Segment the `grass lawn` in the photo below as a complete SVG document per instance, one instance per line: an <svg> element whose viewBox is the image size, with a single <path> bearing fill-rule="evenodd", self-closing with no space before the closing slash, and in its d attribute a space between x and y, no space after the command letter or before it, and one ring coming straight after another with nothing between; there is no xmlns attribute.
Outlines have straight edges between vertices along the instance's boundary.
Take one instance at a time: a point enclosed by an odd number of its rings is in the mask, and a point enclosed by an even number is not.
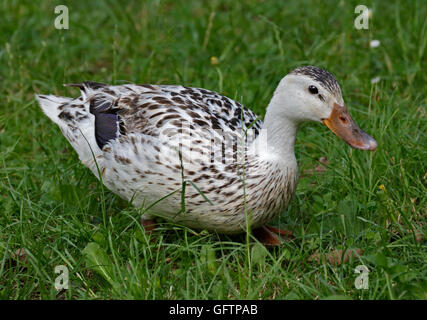
<svg viewBox="0 0 427 320"><path fill-rule="evenodd" d="M0 298L5 299L389 299L427 299L426 198L427 2L423 0L403 1L364 1L372 11L368 30L356 30L354 9L361 1L189 1L185 0L143 1L6 1L0 5ZM128 83L181 84L213 90L240 101L262 116L278 82L290 70L301 65L315 65L327 69L336 76L342 88L344 98L355 121L379 142L376 152L353 150L320 124L305 124L297 136L296 154L302 177L290 206L274 224L293 231L295 239L278 248L266 249L261 244L248 244L244 237L231 237L183 228L164 221L154 236L145 235L139 222L140 212L104 188L82 164L56 125L43 115L34 98L34 92L76 96L78 91L61 85L89 80L119 84ZM55 30L55 5L66 4L69 10L69 30ZM69 271L69 289L58 292L54 286L57 265L65 265ZM359 249L362 253L341 264L326 258L333 250ZM357 289L355 267L365 265L369 271L369 289ZM318 165L322 156L330 162L323 169ZM370 48L370 40L381 40L378 47ZM380 76L379 82L370 82Z"/></svg>

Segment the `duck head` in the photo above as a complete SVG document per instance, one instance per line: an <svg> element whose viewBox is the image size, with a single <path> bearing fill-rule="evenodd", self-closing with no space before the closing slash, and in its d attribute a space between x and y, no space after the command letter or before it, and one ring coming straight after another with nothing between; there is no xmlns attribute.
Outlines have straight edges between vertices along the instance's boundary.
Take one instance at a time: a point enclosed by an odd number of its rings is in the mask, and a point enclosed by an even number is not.
<svg viewBox="0 0 427 320"><path fill-rule="evenodd" d="M293 122L298 124L305 121L312 121L321 122L325 125L336 135L352 147L357 149L366 150L375 150L377 147L377 142L371 137L357 126L350 115L344 103L342 96L340 87L333 75L323 69L312 66L296 68L282 79L274 94L275 101L279 102L274 109L275 117L284 117Z"/></svg>

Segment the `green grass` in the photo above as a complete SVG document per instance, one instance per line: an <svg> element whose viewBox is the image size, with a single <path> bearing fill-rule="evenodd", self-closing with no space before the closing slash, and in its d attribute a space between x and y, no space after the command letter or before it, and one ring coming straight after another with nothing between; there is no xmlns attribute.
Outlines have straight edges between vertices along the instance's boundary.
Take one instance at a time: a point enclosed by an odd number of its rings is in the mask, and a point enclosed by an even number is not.
<svg viewBox="0 0 427 320"><path fill-rule="evenodd" d="M0 299L108 299L113 298L166 299L310 299L342 298L357 299L427 299L426 240L426 83L427 6L424 0L402 1L364 1L373 11L369 30L356 30L353 25L355 7L360 1L247 1L130 1L3 1L0 5L0 262ZM175 83L207 88L237 99L262 116L278 81L293 68L309 64L324 67L337 77L342 87L345 100L355 121L379 142L376 152L352 150L320 124L305 124L298 134L296 152L301 172L314 167L322 155L330 161L326 172L302 177L291 205L275 223L294 232L296 238L280 247L268 250L257 244L248 246L244 237L231 237L190 230L164 222L152 237L145 236L139 223L140 213L101 186L93 175L82 165L56 125L43 115L34 99L34 92L76 96L77 92L61 85L87 80L115 83ZM326 261L318 264L308 260L315 253L323 254L346 248L363 249L363 255L339 266ZM54 287L56 265L66 265L70 271L70 289L58 294ZM70 30L54 29L54 6L66 3L70 16ZM370 269L369 290L355 289L355 267L362 264ZM371 39L381 40L380 48L369 48ZM369 80L377 76L383 80L373 86ZM219 65L211 65L213 55L219 59ZM16 251L24 248L26 254L17 256Z"/></svg>

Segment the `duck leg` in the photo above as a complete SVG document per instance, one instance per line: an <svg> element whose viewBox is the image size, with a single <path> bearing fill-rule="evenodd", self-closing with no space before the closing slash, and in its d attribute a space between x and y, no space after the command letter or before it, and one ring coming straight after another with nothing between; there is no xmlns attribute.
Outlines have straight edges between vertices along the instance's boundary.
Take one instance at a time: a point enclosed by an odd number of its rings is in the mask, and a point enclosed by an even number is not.
<svg viewBox="0 0 427 320"><path fill-rule="evenodd" d="M141 220L141 224L147 234L151 234L155 229L156 227L156 223L155 219L146 217L142 217Z"/></svg>
<svg viewBox="0 0 427 320"><path fill-rule="evenodd" d="M293 235L291 231L283 230L275 227L267 226L263 226L253 230L252 232L255 238L257 238L260 242L266 246L274 246L281 245L283 242L280 236L284 236L288 238L293 239Z"/></svg>

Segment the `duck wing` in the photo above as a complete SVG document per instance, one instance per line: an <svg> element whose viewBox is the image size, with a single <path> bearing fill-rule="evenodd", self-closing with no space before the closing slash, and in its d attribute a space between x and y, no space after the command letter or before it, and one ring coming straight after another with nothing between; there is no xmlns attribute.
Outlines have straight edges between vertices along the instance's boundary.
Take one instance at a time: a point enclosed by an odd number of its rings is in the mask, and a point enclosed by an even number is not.
<svg viewBox="0 0 427 320"><path fill-rule="evenodd" d="M115 86L94 82L84 82L80 84L72 84L67 86L75 86L81 89L83 99L89 101L90 111L95 117L95 133L96 141L100 149L111 141L121 136L136 133L157 137L171 128L178 128L187 127L192 130L222 131L227 134L231 134L239 138L245 136L246 140L253 140L259 133L262 123L253 112L236 101L212 91L204 89L172 85L138 85L132 84Z"/></svg>

